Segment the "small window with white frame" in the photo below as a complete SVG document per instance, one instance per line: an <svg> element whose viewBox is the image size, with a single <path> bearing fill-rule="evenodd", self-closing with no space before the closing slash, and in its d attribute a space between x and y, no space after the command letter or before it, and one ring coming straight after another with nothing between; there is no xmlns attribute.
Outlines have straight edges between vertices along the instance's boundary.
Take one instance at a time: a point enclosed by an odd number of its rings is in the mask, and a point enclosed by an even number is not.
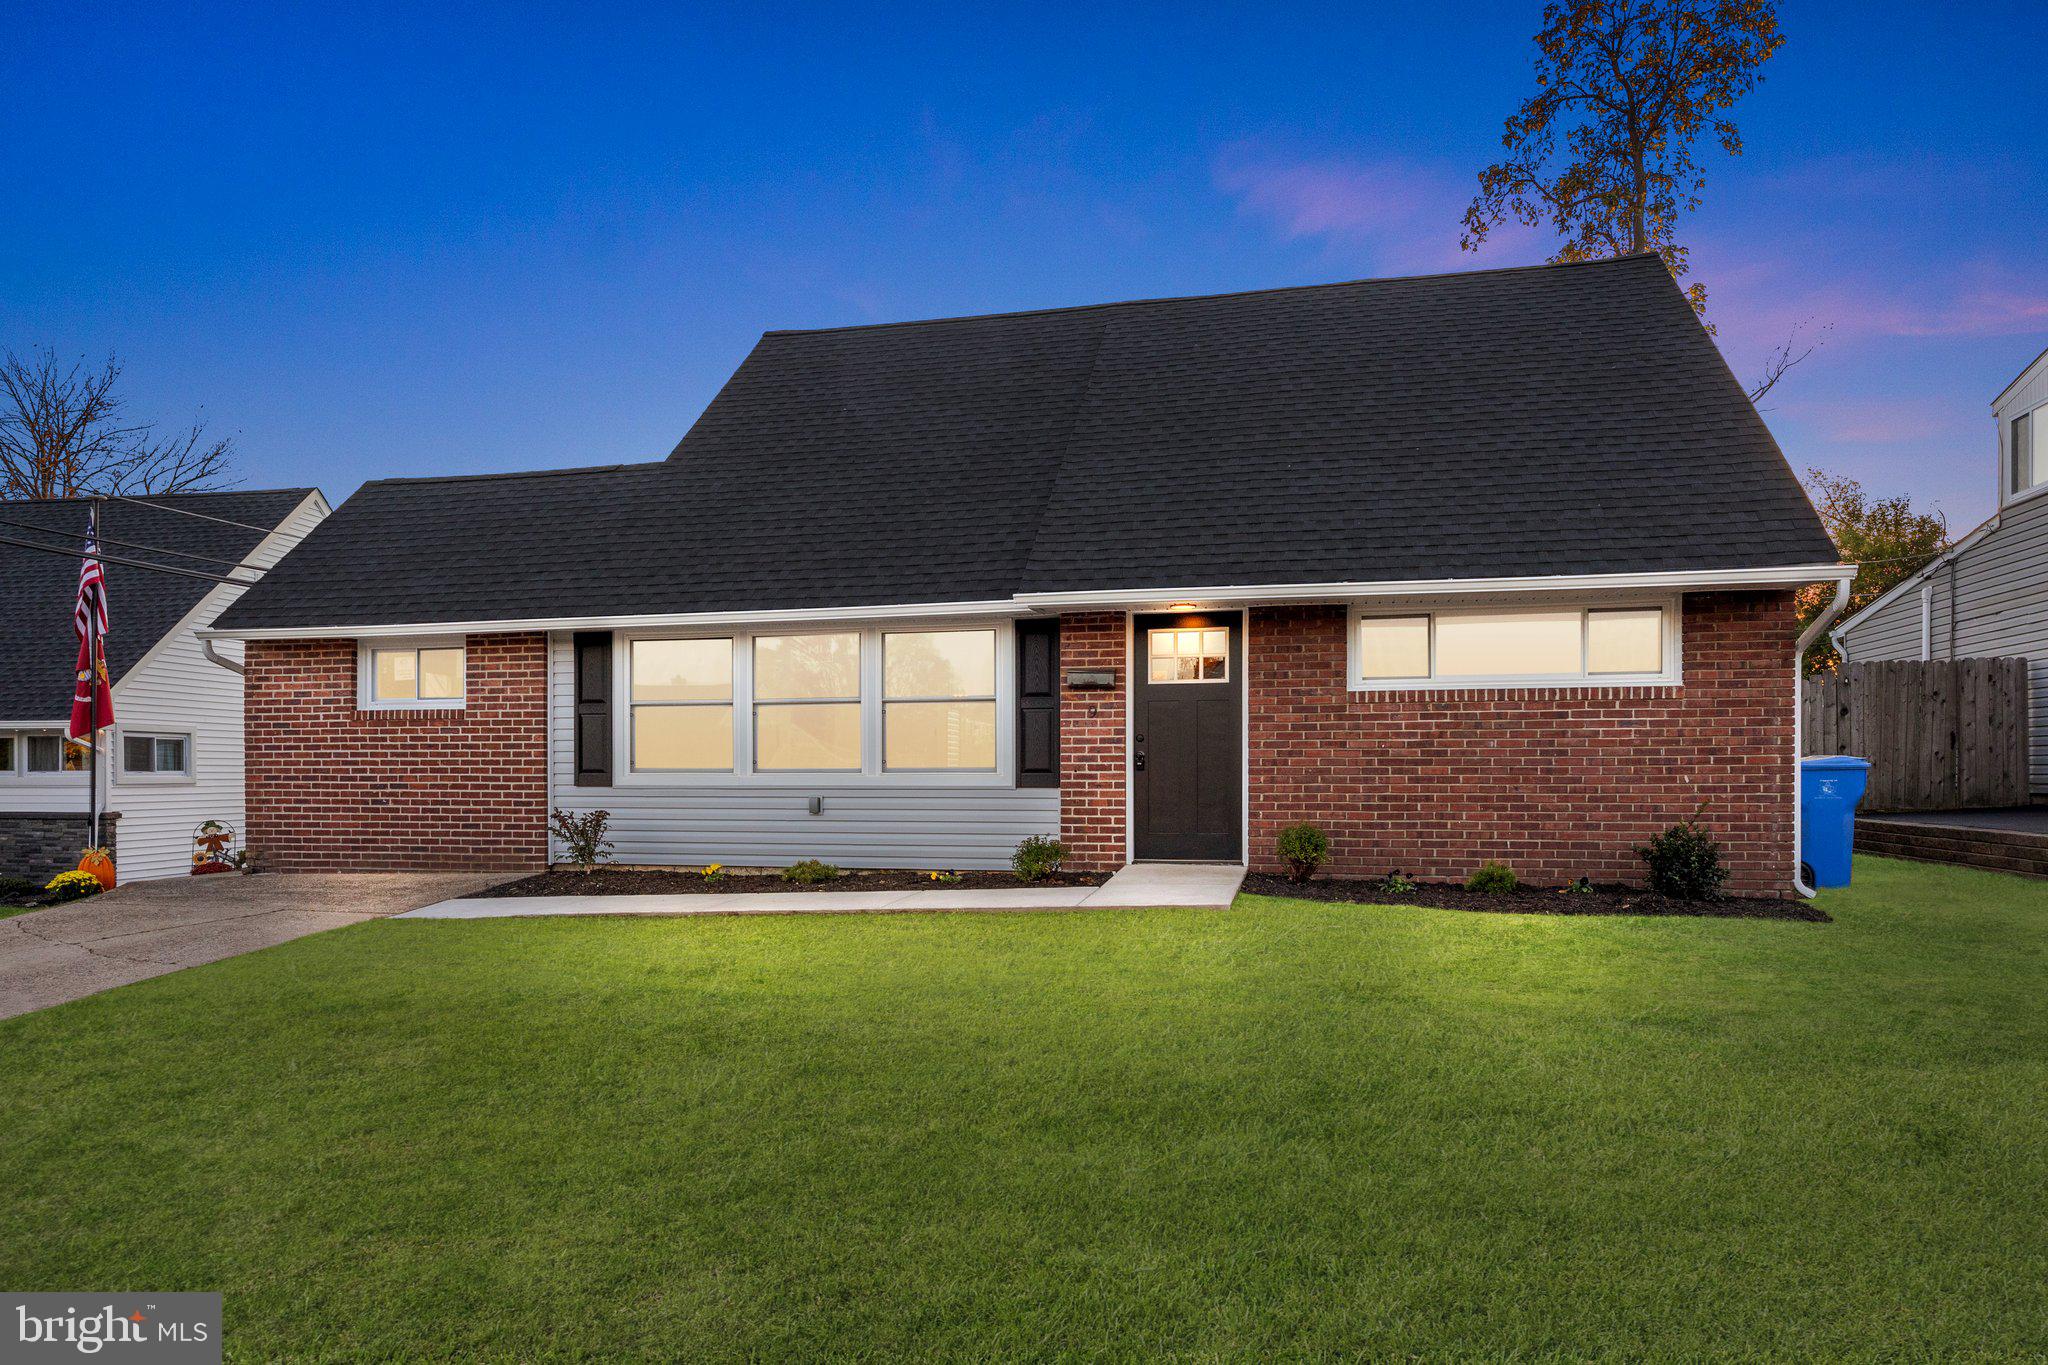
<svg viewBox="0 0 2048 1365"><path fill-rule="evenodd" d="M2012 418L2008 425L2008 442L2010 473L2009 497L2026 495L2048 484L2048 441L2043 441L2043 423L2048 421L2048 404Z"/></svg>
<svg viewBox="0 0 2048 1365"><path fill-rule="evenodd" d="M84 772L89 765L92 751L90 744L70 739L60 733L16 732L0 737L0 776L45 777Z"/></svg>
<svg viewBox="0 0 2048 1365"><path fill-rule="evenodd" d="M1670 602L1620 605L1505 606L1384 609L1365 607L1353 612L1350 686L1361 689L1533 686L1580 682L1604 686L1677 682L1676 607Z"/></svg>
<svg viewBox="0 0 2048 1365"><path fill-rule="evenodd" d="M144 733L123 730L121 742L121 764L123 778L185 778L191 776L191 741L189 735L178 733Z"/></svg>
<svg viewBox="0 0 2048 1365"><path fill-rule="evenodd" d="M449 709L464 706L466 694L466 648L462 639L422 641L365 641L360 648L361 678L360 703L363 709Z"/></svg>

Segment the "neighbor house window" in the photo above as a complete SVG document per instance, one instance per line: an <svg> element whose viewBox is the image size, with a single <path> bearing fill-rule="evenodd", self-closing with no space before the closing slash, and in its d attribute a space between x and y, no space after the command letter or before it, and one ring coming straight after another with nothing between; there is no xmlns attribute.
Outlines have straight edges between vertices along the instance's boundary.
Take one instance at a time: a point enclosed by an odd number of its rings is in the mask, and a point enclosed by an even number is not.
<svg viewBox="0 0 2048 1365"><path fill-rule="evenodd" d="M883 693L884 767L889 770L992 770L996 769L996 631L985 629L961 631L889 632L883 634Z"/></svg>
<svg viewBox="0 0 2048 1365"><path fill-rule="evenodd" d="M1665 604L1619 607L1455 608L1377 612L1362 608L1354 619L1352 682L1358 686L1529 684L1578 680L1621 681L1672 681L1675 677L1674 608Z"/></svg>
<svg viewBox="0 0 2048 1365"><path fill-rule="evenodd" d="M10 775L15 772L17 764L18 743L14 735L0 734L0 775Z"/></svg>
<svg viewBox="0 0 2048 1365"><path fill-rule="evenodd" d="M91 750L88 745L54 734L30 734L22 737L23 771L32 774L52 774L64 772L83 772L89 766Z"/></svg>
<svg viewBox="0 0 2048 1365"><path fill-rule="evenodd" d="M122 739L122 767L125 776L189 776L189 737L182 735L155 735L124 732Z"/></svg>
<svg viewBox="0 0 2048 1365"><path fill-rule="evenodd" d="M1148 632L1148 680L1153 683L1228 681L1228 630L1221 628L1155 628Z"/></svg>
<svg viewBox="0 0 2048 1365"><path fill-rule="evenodd" d="M733 689L733 640L726 638L676 640L642 639L631 643L630 700L632 765L640 771L730 771L734 764Z"/></svg>
<svg viewBox="0 0 2048 1365"><path fill-rule="evenodd" d="M757 637L753 638L754 764L756 771L857 771L862 768L861 635L858 631Z"/></svg>
<svg viewBox="0 0 2048 1365"><path fill-rule="evenodd" d="M2048 411L2047 407L2015 417L2010 424L2010 442L2012 475L2011 490L2013 494L2026 493L2048 481L2048 459L2040 460L2038 469L2036 454L2038 436L2037 423Z"/></svg>
<svg viewBox="0 0 2048 1365"><path fill-rule="evenodd" d="M465 648L459 643L438 643L427 645L375 644L368 649L366 701L373 706L403 706L417 704L444 706L461 703L465 695Z"/></svg>

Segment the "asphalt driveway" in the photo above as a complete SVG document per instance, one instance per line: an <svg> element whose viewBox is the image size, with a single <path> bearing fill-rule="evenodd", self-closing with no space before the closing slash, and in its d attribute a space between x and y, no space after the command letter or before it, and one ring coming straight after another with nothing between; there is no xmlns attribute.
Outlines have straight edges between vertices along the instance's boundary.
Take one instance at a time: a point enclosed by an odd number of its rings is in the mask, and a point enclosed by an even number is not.
<svg viewBox="0 0 2048 1365"><path fill-rule="evenodd" d="M221 875L134 883L99 897L0 920L0 1018L15 1016L151 977L278 944L323 930L407 911L486 888L516 873L429 874L372 873L235 876Z"/></svg>

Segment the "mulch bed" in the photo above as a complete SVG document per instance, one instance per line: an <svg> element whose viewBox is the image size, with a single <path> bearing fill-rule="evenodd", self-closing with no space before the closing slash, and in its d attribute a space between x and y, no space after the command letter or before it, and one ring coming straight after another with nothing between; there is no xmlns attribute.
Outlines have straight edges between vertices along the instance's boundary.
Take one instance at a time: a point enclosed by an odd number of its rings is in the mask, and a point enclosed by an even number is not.
<svg viewBox="0 0 2048 1365"><path fill-rule="evenodd" d="M1253 873L1243 882L1243 892L1274 897L1360 904L1416 906L1477 912L1576 915L1625 915L1763 918L1826 923L1832 917L1805 900L1728 897L1709 901L1682 900L1640 889L1614 885L1597 886L1589 892L1573 892L1560 888L1521 887L1506 893L1473 892L1449 883L1420 883L1411 891L1395 894L1385 891L1380 880L1313 879L1303 884L1277 875Z"/></svg>
<svg viewBox="0 0 2048 1365"><path fill-rule="evenodd" d="M714 880L695 872L666 869L597 868L590 872L556 871L534 875L471 894L482 898L575 895L713 894L791 892L835 893L913 890L1014 890L1023 887L1096 887L1108 881L1108 874L1062 872L1027 884L1008 871L961 871L953 881L933 881L925 872L905 870L849 870L830 882L807 884L789 883L776 874L728 873Z"/></svg>

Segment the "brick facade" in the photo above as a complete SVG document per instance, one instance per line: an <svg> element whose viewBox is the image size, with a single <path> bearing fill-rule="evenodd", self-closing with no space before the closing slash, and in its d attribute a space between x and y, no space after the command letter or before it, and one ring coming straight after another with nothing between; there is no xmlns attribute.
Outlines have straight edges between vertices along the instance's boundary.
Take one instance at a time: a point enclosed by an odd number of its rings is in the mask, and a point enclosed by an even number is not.
<svg viewBox="0 0 2048 1365"><path fill-rule="evenodd" d="M1278 830L1297 820L1313 820L1331 836L1331 874L1381 875L1396 869L1422 879L1464 879L1485 857L1504 860L1529 882L1556 884L1585 875L1597 881L1641 883L1643 866L1631 849L1705 802L1703 821L1725 848L1733 893L1788 894L1792 872L1793 598L1790 592L1695 594L1684 599L1682 686L1374 693L1346 692L1346 610L1339 605L1254 610L1250 630L1250 848L1255 869L1282 871L1272 851Z"/></svg>
<svg viewBox="0 0 2048 1365"><path fill-rule="evenodd" d="M1127 862L1126 819L1126 758L1127 618L1122 612L1063 614L1060 629L1060 788L1061 838L1069 847L1068 866L1076 870L1117 870ZM1109 690L1076 690L1065 687L1066 673L1075 669L1112 671L1116 686Z"/></svg>
<svg viewBox="0 0 2048 1365"><path fill-rule="evenodd" d="M468 637L465 705L461 710L364 711L357 708L357 646L350 640L251 641L246 651L245 710L248 848L266 871L336 871L538 869L547 862L547 652L544 634L522 633Z"/></svg>

